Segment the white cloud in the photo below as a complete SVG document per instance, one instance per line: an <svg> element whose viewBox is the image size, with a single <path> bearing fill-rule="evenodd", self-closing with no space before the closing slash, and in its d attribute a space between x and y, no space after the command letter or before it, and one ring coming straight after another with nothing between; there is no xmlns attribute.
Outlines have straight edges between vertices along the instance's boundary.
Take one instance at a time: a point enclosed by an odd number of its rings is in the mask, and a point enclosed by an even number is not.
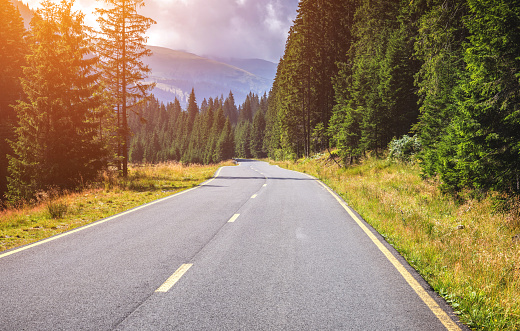
<svg viewBox="0 0 520 331"><path fill-rule="evenodd" d="M261 58L276 61L282 56L288 31L296 14L298 0L185 0L181 5L180 0L173 1L171 6L165 6L161 4L169 0L154 0L148 2L142 10L143 14L159 22L149 30L149 43L176 49L186 50L197 54L227 57Z"/></svg>
<svg viewBox="0 0 520 331"><path fill-rule="evenodd" d="M147 33L149 37L148 44L189 51L197 54L227 57L259 58L276 61L282 56L288 31L292 21L296 16L296 11L299 0L145 0L146 6L139 9L139 13L155 20L157 24L152 26ZM92 0L76 0L76 8L80 8L86 15L85 22L94 27L96 18L93 12L95 8L101 6L103 2ZM30 7L35 7L38 0L28 0Z"/></svg>
<svg viewBox="0 0 520 331"><path fill-rule="evenodd" d="M276 33L281 33L285 30L286 26L284 24L283 18L279 18L272 3L268 3L266 7L267 11L267 16L264 21L264 24L269 31Z"/></svg>

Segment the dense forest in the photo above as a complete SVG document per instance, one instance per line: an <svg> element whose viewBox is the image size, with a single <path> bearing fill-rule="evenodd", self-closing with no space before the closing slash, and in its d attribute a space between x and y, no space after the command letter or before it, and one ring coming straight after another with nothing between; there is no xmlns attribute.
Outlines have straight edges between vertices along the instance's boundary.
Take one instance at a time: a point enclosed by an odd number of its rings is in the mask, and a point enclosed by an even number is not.
<svg viewBox="0 0 520 331"><path fill-rule="evenodd" d="M31 21L29 30L25 30L22 18L17 8L8 0L0 0L0 95L0 196L14 203L33 199L37 192L52 189L75 189L96 180L99 172L111 166L117 168L123 177L127 175L128 163L128 141L131 134L127 122L128 114L150 98L149 92L154 85L142 83L150 69L142 63L141 58L150 55L144 34L154 21L138 14L137 9L145 4L142 0L121 2L114 0L105 0L109 9L98 9L97 13L100 30L96 31L84 24L84 14L73 10L73 1L63 1L56 3L44 0Z"/></svg>
<svg viewBox="0 0 520 331"><path fill-rule="evenodd" d="M302 0L299 5L298 14L287 40L285 53L279 64L276 78L270 94L265 144L270 157L294 157L307 156L326 147L337 148L345 164L353 163L368 152L383 154L392 140L411 135L416 145L422 146L418 159L426 176L439 176L446 191L457 191L464 188L520 193L520 151L520 2L511 0L348 0L342 1Z"/></svg>
<svg viewBox="0 0 520 331"><path fill-rule="evenodd" d="M128 162L141 163L155 163L169 161L188 163L216 163L236 156L246 158L268 156L263 147L268 98L250 93L243 104L237 107L231 90L228 96L205 99L198 105L193 90L186 109L181 109L178 99L166 104L159 103L149 92L154 85L142 83L150 69L141 62L142 57L150 55L150 51L144 47L146 39L143 35L154 21L137 14L136 9L145 4L140 0L134 0L126 3L113 0L105 1L112 9L97 9L100 31L94 31L83 23L84 14L72 11L73 1L63 1L57 4L47 1L35 12L28 31L24 29L23 21L16 7L8 0L0 0L1 28L0 40L2 69L0 80L2 97L0 107L0 196L14 203L32 199L38 192L53 189L73 189L94 181L101 170L116 169L124 178L128 173Z"/></svg>
<svg viewBox="0 0 520 331"><path fill-rule="evenodd" d="M295 159L328 149L339 155L344 166L357 162L369 153L378 156L387 155L389 143L398 146L412 142L425 177L439 177L445 190L455 192L465 188L520 193L520 2L511 0L341 0L300 0L297 16L290 30L273 85L268 95L249 94L242 105L236 105L232 92L197 103L196 91L192 91L187 109L182 109L177 99L162 105L149 92L153 85L141 83L150 71L140 60L147 55L145 31L155 22L137 14L136 10L145 3L141 0L128 1L128 9L116 0L107 1L111 9L97 11L101 32L84 25L82 13L72 11L72 2L53 3L44 1L27 31L17 10L9 0L0 0L0 181L0 191L10 200L31 199L37 191L55 187L70 189L95 179L99 171L112 167L125 177L128 172L128 163L176 161L187 163L213 163L233 157L250 158Z"/></svg>
<svg viewBox="0 0 520 331"><path fill-rule="evenodd" d="M199 109L196 100L195 91L192 90L186 111L182 110L178 99L165 105L154 99L139 107L135 113L130 116L129 123L133 134L130 144L130 161L134 163L155 163L169 161L179 161L185 163L195 163L206 164L215 163L235 157L246 158L260 158L268 156L263 149L262 143L264 139L265 123L265 115L267 111L267 95L260 97L252 92L247 96L245 102L237 108L232 91L226 98L222 96L203 100Z"/></svg>

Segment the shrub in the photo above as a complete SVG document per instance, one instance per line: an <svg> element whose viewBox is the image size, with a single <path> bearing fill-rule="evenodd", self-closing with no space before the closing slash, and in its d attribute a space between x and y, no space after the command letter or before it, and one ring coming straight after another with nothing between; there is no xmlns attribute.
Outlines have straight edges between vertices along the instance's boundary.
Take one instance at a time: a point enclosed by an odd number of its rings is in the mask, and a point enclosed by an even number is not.
<svg viewBox="0 0 520 331"><path fill-rule="evenodd" d="M415 135L412 137L405 135L399 139L393 139L389 144L389 153L388 158L403 161L411 161L414 156L421 150L422 146L419 138Z"/></svg>
<svg viewBox="0 0 520 331"><path fill-rule="evenodd" d="M61 219L66 213L68 209L68 204L62 201L52 200L48 202L47 203L47 210L52 219Z"/></svg>

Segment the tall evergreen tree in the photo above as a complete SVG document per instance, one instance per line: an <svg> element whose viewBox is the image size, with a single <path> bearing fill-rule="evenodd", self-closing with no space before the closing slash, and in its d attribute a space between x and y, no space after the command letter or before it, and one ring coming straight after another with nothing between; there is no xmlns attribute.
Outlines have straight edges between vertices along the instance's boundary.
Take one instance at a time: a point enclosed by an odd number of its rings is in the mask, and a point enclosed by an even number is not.
<svg viewBox="0 0 520 331"><path fill-rule="evenodd" d="M234 136L235 146L235 156L242 158L251 158L250 144L251 138L250 139L251 129L251 123L248 121L243 121L238 124L235 128Z"/></svg>
<svg viewBox="0 0 520 331"><path fill-rule="evenodd" d="M211 126L208 144L207 146L205 163L214 163L218 162L222 160L223 154L221 150L217 150L218 148L217 146L222 133L226 122L226 118L224 114L223 108L220 107L216 112L213 118L213 122ZM229 121L229 117L227 120Z"/></svg>
<svg viewBox="0 0 520 331"><path fill-rule="evenodd" d="M150 71L149 67L142 62L143 56L150 56L151 52L145 45L147 39L144 35L147 29L156 22L137 13L137 8L144 6L144 0L102 0L112 8L107 9L99 8L95 11L99 14L98 22L100 26L102 36L99 40L97 50L102 60L102 67L105 78L106 86L111 92L114 108L117 113L120 142L119 156L122 161L122 174L125 178L128 174L128 141L130 132L128 126L128 110L134 108L136 104L149 97L148 92L153 88L153 84L147 84L142 81Z"/></svg>
<svg viewBox="0 0 520 331"><path fill-rule="evenodd" d="M299 155L310 155L312 143L312 136L318 132L322 135L319 139L323 141L327 140L325 133L328 126L334 104L334 90L331 78L337 74L338 70L337 63L346 61L347 52L352 42L351 37L352 22L358 0L340 1L310 0L304 0L299 3L298 14L293 27L290 29L283 58L279 65L269 100L269 112L277 113L269 116L267 128L267 136L271 143L278 144L285 154ZM316 126L325 129L315 131ZM276 130L271 126L276 123ZM277 130L276 136L271 135ZM271 116L276 116L276 120Z"/></svg>
<svg viewBox="0 0 520 331"><path fill-rule="evenodd" d="M429 176L436 176L446 164L450 163L445 159L454 153L452 137L448 132L459 112L458 103L460 99L461 89L459 85L465 74L465 66L463 45L466 41L469 34L463 22L464 17L468 14L467 0L448 1L438 0L430 4L418 21L418 34L415 44L415 54L423 63L416 75L416 79L420 101L420 113L419 122L416 127L420 137L423 150L420 156L424 173Z"/></svg>
<svg viewBox="0 0 520 331"><path fill-rule="evenodd" d="M231 121L227 118L224 125L223 129L221 132L215 148L214 156L213 158L214 162L218 162L231 159L234 155L234 134L230 122Z"/></svg>
<svg viewBox="0 0 520 331"><path fill-rule="evenodd" d="M238 121L238 111L233 94L231 91L230 92L223 105L223 107L224 115L229 119L232 124L236 124Z"/></svg>
<svg viewBox="0 0 520 331"><path fill-rule="evenodd" d="M239 123L245 121L251 122L253 117L252 101L249 95L246 98L245 102L239 108L238 113L239 111L239 116L238 121Z"/></svg>
<svg viewBox="0 0 520 331"><path fill-rule="evenodd" d="M199 114L199 110L196 102L196 98L194 88L192 88L192 90L190 94L188 102L187 111L189 119L189 130L191 130L191 129L194 124L196 116Z"/></svg>
<svg viewBox="0 0 520 331"><path fill-rule="evenodd" d="M23 20L18 10L10 0L0 0L0 105L0 200L2 200L4 194L7 190L7 171L8 165L7 154L11 154L12 152L7 140L14 139L14 127L16 123L16 114L12 106L17 100L23 100L23 91L19 79L22 75L22 67L25 63L25 56L27 52L27 47L24 38L25 31Z"/></svg>
<svg viewBox="0 0 520 331"><path fill-rule="evenodd" d="M16 130L16 140L11 144L15 154L9 158L9 195L11 199L30 199L36 191L46 189L51 186L57 186L63 188L73 188L81 181L93 180L101 168L103 159L106 154L97 134L96 112L100 104L100 91L95 70L96 58L88 58L92 51L91 42L87 34L88 30L83 24L83 14L72 11L73 2L62 1L59 5L45 0L31 23L32 33L30 40L30 52L22 81L22 85L29 102L19 101L16 107L18 118L18 126Z"/></svg>
<svg viewBox="0 0 520 331"><path fill-rule="evenodd" d="M419 69L421 63L414 58L414 42L417 32L415 21L417 16L408 3L400 0L386 1L361 0L357 7L353 23L351 27L353 40L346 62L340 64L340 73L335 77L336 104L330 124L329 132L344 158L349 162L358 157L367 150L379 151L386 150L388 143L395 137L408 133L417 121L418 113L417 97L414 85L414 76Z"/></svg>
<svg viewBox="0 0 520 331"><path fill-rule="evenodd" d="M268 96L268 103L266 115L266 126L263 147L268 152L268 156L273 159L278 159L277 155L282 150L280 141L281 133L281 122L279 116L280 111L281 86L280 82L281 78L282 70L284 66L284 60L281 58L277 67L277 72L271 89Z"/></svg>
<svg viewBox="0 0 520 331"><path fill-rule="evenodd" d="M468 0L469 14L465 22L470 34L469 43L465 44L464 59L466 63L467 73L461 83L463 99L459 103L459 111L449 134L456 139L455 155L451 157L451 166L442 168L441 177L445 183L453 188L470 187L479 189L520 192L520 56L520 3L511 0L487 1Z"/></svg>
<svg viewBox="0 0 520 331"><path fill-rule="evenodd" d="M250 143L250 147L251 155L256 158L262 158L267 156L263 148L263 144L265 133L266 124L265 121L265 114L261 111L259 111L255 114L251 129Z"/></svg>

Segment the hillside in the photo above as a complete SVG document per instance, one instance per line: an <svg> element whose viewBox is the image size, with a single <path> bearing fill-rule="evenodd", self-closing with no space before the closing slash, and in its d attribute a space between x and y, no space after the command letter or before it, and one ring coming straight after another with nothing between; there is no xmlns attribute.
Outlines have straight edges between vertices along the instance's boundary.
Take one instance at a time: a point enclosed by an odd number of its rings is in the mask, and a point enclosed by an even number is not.
<svg viewBox="0 0 520 331"><path fill-rule="evenodd" d="M235 67L240 68L249 72L257 76L268 79L273 80L276 74L277 68L277 64L272 62L260 59L253 59L221 58L208 56L208 58L212 59L216 61L231 65Z"/></svg>
<svg viewBox="0 0 520 331"><path fill-rule="evenodd" d="M183 105L187 103L191 89L195 88L196 96L199 103L205 98L228 95L230 90L234 93L237 104L242 103L248 93L253 92L257 94L262 94L270 89L274 75L270 69L273 64L267 61L257 60L242 60L235 63L244 67L242 68L182 51L177 51L166 48L154 46L148 46L154 55L142 61L153 70L147 81L157 82L153 94L162 102L173 101L176 96ZM271 72L272 76L263 78L244 69L252 69L257 73L261 73L266 76Z"/></svg>
<svg viewBox="0 0 520 331"><path fill-rule="evenodd" d="M156 46L148 46L153 53L151 57L142 60L153 70L147 81L156 82L156 87L152 92L160 101L165 102L173 101L176 96L183 107L186 106L191 91L194 87L199 105L204 98L226 96L232 91L237 104L243 103L247 95L251 92L261 95L270 90L276 72L277 64L259 59L232 59L208 58L182 51L178 51ZM29 23L33 15L33 11L19 0L12 0L19 10L24 21L25 28L29 29Z"/></svg>

